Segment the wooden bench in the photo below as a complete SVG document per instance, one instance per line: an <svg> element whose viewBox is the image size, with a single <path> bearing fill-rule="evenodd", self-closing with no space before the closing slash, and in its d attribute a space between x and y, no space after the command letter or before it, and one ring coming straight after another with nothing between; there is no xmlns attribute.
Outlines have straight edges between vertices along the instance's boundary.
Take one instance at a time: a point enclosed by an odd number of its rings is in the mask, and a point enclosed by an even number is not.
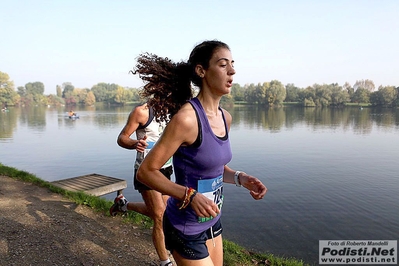
<svg viewBox="0 0 399 266"><path fill-rule="evenodd" d="M111 193L116 191L119 196L127 186L126 180L116 178L102 175L94 173L90 174L61 180L51 182L51 184L60 188L70 191L81 191L95 196L99 196Z"/></svg>

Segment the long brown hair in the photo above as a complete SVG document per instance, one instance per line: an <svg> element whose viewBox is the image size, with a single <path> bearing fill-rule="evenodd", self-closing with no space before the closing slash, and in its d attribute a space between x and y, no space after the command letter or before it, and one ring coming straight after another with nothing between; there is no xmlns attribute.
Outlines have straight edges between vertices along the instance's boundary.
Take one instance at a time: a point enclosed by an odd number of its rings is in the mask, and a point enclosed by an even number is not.
<svg viewBox="0 0 399 266"><path fill-rule="evenodd" d="M145 84L140 92L140 96L147 99L148 104L154 109L154 114L157 121L168 121L180 108L185 103L194 96L194 90L191 85L191 82L200 89L202 85L202 79L196 74L195 69L196 65L201 65L204 69L208 69L210 60L216 50L222 48L230 49L227 44L216 40L205 41L195 46L191 53L187 62L174 63L168 58L160 57L154 54L146 53L140 54L137 60L137 64L131 73L138 74Z"/></svg>

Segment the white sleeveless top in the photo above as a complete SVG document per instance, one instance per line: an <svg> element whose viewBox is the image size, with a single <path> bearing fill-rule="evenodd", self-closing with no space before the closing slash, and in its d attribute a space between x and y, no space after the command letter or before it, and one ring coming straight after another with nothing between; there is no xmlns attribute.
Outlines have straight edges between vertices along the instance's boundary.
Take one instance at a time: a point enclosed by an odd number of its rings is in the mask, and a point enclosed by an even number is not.
<svg viewBox="0 0 399 266"><path fill-rule="evenodd" d="M163 122L158 123L154 117L152 108L149 108L149 118L146 124L142 126L139 127L136 131L136 133L137 139L141 139L145 136L147 136L146 142L147 140L148 145L144 152L137 152L136 159L134 167L136 169L138 169L141 163L144 159L145 157L158 140L163 132L164 128L165 128L166 124ZM168 167L172 165L172 158L170 158L165 164L162 168L164 168Z"/></svg>

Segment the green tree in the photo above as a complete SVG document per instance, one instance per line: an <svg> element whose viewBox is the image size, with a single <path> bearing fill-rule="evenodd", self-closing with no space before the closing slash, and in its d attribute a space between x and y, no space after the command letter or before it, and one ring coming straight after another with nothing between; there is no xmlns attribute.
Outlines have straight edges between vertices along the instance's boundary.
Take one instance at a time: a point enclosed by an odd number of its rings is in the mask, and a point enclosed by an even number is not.
<svg viewBox="0 0 399 266"><path fill-rule="evenodd" d="M365 79L367 80L360 80L356 81L356 82L353 87L355 91L360 88L366 89L367 91L372 92L375 90L375 86L373 81L371 80Z"/></svg>
<svg viewBox="0 0 399 266"><path fill-rule="evenodd" d="M51 94L47 96L47 100L48 104L54 106L58 106L65 105L65 103L64 99L56 95Z"/></svg>
<svg viewBox="0 0 399 266"><path fill-rule="evenodd" d="M72 84L71 82L64 82L61 87L62 91L62 97L64 100L66 105L71 105L73 106L79 103L79 99L77 95L78 93L79 92L74 92L75 88ZM58 84L57 86L59 87Z"/></svg>
<svg viewBox="0 0 399 266"><path fill-rule="evenodd" d="M379 100L380 100L379 104L384 106L386 107L390 107L394 106L395 103L398 96L398 93L395 87L393 86L389 86L385 87L381 86L378 88Z"/></svg>
<svg viewBox="0 0 399 266"><path fill-rule="evenodd" d="M48 104L48 100L46 96L44 96L44 92L45 88L43 83L41 82L30 82L26 84L25 85L25 95L23 100L25 104L33 104L46 105Z"/></svg>
<svg viewBox="0 0 399 266"><path fill-rule="evenodd" d="M44 92L45 88L43 83L41 82L30 82L25 85L26 94L39 95L44 95Z"/></svg>
<svg viewBox="0 0 399 266"><path fill-rule="evenodd" d="M20 86L17 88L17 92L20 96L21 97L25 97L26 95L26 91L24 86Z"/></svg>
<svg viewBox="0 0 399 266"><path fill-rule="evenodd" d="M84 104L85 102L85 100L89 91L89 89L85 89L75 88L72 93L72 94L76 101L76 103L80 104Z"/></svg>
<svg viewBox="0 0 399 266"><path fill-rule="evenodd" d="M372 93L368 90L362 87L360 87L356 89L356 90L352 96L352 97L351 101L355 103L369 103L370 101L370 95Z"/></svg>
<svg viewBox="0 0 399 266"><path fill-rule="evenodd" d="M315 107L316 105L313 100L313 98L305 98L303 102L303 106L308 107Z"/></svg>
<svg viewBox="0 0 399 266"><path fill-rule="evenodd" d="M315 88L309 86L304 89L305 90L300 90L298 94L300 101L301 102L302 102L304 106L315 106L315 102L316 96Z"/></svg>
<svg viewBox="0 0 399 266"><path fill-rule="evenodd" d="M123 105L129 101L130 101L133 95L131 90L128 90L120 86L119 86L116 91L114 99L114 103L115 102L119 104Z"/></svg>
<svg viewBox="0 0 399 266"><path fill-rule="evenodd" d="M264 82L262 86L261 83L258 83L255 87L254 96L255 102L258 104L264 104L266 100L266 90L269 84L265 83Z"/></svg>
<svg viewBox="0 0 399 266"><path fill-rule="evenodd" d="M17 105L18 104L20 100L20 96L15 90L13 81L11 81L8 74L3 72L0 72L0 104L3 106L13 105Z"/></svg>
<svg viewBox="0 0 399 266"><path fill-rule="evenodd" d="M399 87L396 87L397 98L394 104L395 107L398 107L399 105Z"/></svg>
<svg viewBox="0 0 399 266"><path fill-rule="evenodd" d="M269 83L267 83L265 94L266 101L269 106L278 105L276 106L282 105L282 104L286 97L286 90L284 86L280 81L276 80L273 80ZM264 82L264 86L266 85Z"/></svg>
<svg viewBox="0 0 399 266"><path fill-rule="evenodd" d="M255 86L252 82L251 84L247 84L243 87L245 88L244 93L244 100L249 103L252 104L256 103L257 102L255 90Z"/></svg>
<svg viewBox="0 0 399 266"><path fill-rule="evenodd" d="M62 95L62 90L61 86L57 85L56 86L56 93L57 97L60 97L61 99Z"/></svg>
<svg viewBox="0 0 399 266"><path fill-rule="evenodd" d="M96 101L94 93L91 91L90 90L87 94L84 104L87 106L91 106L95 104Z"/></svg>
<svg viewBox="0 0 399 266"><path fill-rule="evenodd" d="M371 93L370 94L369 99L369 103L370 103L375 106L381 105L381 101L382 102L380 98L381 96L379 91L375 91Z"/></svg>
<svg viewBox="0 0 399 266"><path fill-rule="evenodd" d="M325 85L314 84L313 86L315 90L315 98L313 98L314 102L316 105L317 106L329 106L331 101L331 92L328 85L324 84Z"/></svg>
<svg viewBox="0 0 399 266"><path fill-rule="evenodd" d="M344 89L336 84L330 86L331 92L331 105L338 106L338 105L342 105L348 102L350 102L350 97L347 89Z"/></svg>
<svg viewBox="0 0 399 266"><path fill-rule="evenodd" d="M73 95L72 94L72 93L74 89L74 87L71 82L64 82L62 85L62 98L67 98Z"/></svg>
<svg viewBox="0 0 399 266"><path fill-rule="evenodd" d="M354 93L354 88L349 84L351 83L345 82L345 84L343 86L343 90L346 90L348 94L350 99L352 99L352 97Z"/></svg>
<svg viewBox="0 0 399 266"><path fill-rule="evenodd" d="M233 83L231 90L231 94L234 101L243 101L244 99L244 88L243 88L237 83Z"/></svg>
<svg viewBox="0 0 399 266"><path fill-rule="evenodd" d="M299 95L298 93L300 89L293 84L294 83L290 83L285 86L286 91L286 97L284 101L287 102L299 102Z"/></svg>
<svg viewBox="0 0 399 266"><path fill-rule="evenodd" d="M128 89L132 92L132 96L131 101L136 102L140 102L141 99L140 96L139 90L135 88L130 88Z"/></svg>
<svg viewBox="0 0 399 266"><path fill-rule="evenodd" d="M227 95L223 95L220 102L221 105L226 106L228 105L231 106L234 104L233 96L230 94L225 94Z"/></svg>
<svg viewBox="0 0 399 266"><path fill-rule="evenodd" d="M106 88L99 83L100 84L94 85L91 89L91 90L95 96L97 102L102 102L106 100L107 98L107 92Z"/></svg>
<svg viewBox="0 0 399 266"><path fill-rule="evenodd" d="M99 83L98 83L91 88L91 90L94 94L97 102L110 102L108 103L114 102L116 92L119 86L117 84Z"/></svg>

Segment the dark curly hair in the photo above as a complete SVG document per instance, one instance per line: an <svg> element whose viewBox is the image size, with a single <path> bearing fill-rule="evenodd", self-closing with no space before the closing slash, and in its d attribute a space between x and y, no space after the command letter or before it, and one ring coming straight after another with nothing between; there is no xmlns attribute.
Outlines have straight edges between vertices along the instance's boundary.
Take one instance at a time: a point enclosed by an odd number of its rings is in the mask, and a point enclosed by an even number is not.
<svg viewBox="0 0 399 266"><path fill-rule="evenodd" d="M163 58L153 54L147 53L140 54L137 59L137 63L134 69L129 72L134 74L138 74L145 84L140 92L141 97L147 99L147 103L154 109L154 114L157 121L167 121L177 113L181 106L194 96L194 90L191 85L191 82L201 90L202 84L202 79L196 74L195 69L196 65L201 65L204 69L208 69L210 60L216 50L222 48L230 49L228 45L222 42L215 40L210 41L205 41L197 45L192 51L187 62L174 63L167 57Z"/></svg>

